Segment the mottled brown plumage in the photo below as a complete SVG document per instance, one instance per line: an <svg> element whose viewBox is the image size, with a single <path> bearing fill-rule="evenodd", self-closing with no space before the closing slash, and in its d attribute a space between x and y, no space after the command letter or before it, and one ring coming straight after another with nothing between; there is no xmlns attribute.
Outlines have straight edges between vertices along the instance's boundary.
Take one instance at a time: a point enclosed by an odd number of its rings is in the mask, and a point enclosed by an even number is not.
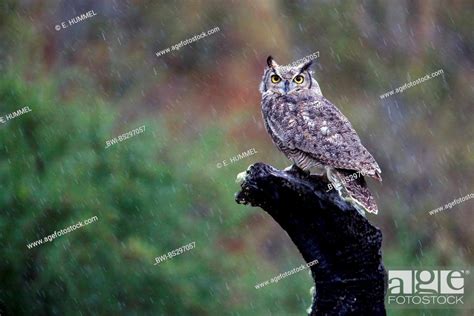
<svg viewBox="0 0 474 316"><path fill-rule="evenodd" d="M329 101L322 96L319 85L308 70L310 63L290 68L278 66L270 57L261 85L262 99L262 111L266 128L276 146L295 164L304 171L314 167L325 167L328 171L328 177L335 186L342 182L347 173L359 172L379 180L381 171L376 161L368 151L361 143L357 134L346 117ZM367 211L377 213L377 206L363 179L356 181L344 181L342 188L339 193L355 200Z"/></svg>

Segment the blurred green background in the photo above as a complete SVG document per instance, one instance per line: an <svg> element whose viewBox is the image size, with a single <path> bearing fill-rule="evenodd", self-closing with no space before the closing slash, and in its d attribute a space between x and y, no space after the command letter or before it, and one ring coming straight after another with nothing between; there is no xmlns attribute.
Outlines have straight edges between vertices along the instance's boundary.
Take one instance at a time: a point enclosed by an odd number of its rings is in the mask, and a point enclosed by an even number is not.
<svg viewBox="0 0 474 316"><path fill-rule="evenodd" d="M309 274L304 271L258 290L253 286L303 264L303 260L285 232L262 210L235 204L236 174L259 160L283 169L290 164L272 144L261 119L258 87L268 54L282 65L319 51L314 70L324 95L344 112L382 168L384 183L369 182L379 204L379 216L368 216L384 233L383 255L386 268L465 268L474 265L473 199L430 217L428 212L474 191L473 1L111 1L62 1L4 0L0 2L0 117L29 105L31 112L0 125L0 314L11 315L303 315L311 303ZM98 215L99 221L29 250L26 245L75 223ZM472 310L388 310L388 315L472 315ZM217 26L221 31L157 58L155 53ZM383 100L380 95L443 68L444 74ZM154 266L154 258L195 240L196 248ZM146 132L105 149L104 142L145 124ZM98 15L58 31L54 26L92 10ZM220 168L216 165L254 147L257 154Z"/></svg>

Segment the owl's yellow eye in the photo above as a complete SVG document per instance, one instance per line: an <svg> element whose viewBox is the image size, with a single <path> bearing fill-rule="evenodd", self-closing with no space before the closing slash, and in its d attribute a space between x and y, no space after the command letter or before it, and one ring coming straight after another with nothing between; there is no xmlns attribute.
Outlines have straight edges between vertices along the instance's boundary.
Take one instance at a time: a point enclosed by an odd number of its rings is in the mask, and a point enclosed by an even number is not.
<svg viewBox="0 0 474 316"><path fill-rule="evenodd" d="M304 77L301 75L297 75L293 80L294 82L298 84L302 84L304 81Z"/></svg>
<svg viewBox="0 0 474 316"><path fill-rule="evenodd" d="M281 81L281 78L277 75L272 75L271 78L271 82L273 83L277 83Z"/></svg>

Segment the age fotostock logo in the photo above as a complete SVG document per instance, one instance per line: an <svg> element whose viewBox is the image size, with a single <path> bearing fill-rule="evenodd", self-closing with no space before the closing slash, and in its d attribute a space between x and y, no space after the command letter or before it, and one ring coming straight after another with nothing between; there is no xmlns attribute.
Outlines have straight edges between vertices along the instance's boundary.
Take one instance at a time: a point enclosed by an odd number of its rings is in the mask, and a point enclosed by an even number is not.
<svg viewBox="0 0 474 316"><path fill-rule="evenodd" d="M463 308L465 303L464 296L466 277L470 274L469 270L389 270L388 275L388 282L387 305L390 307L400 306L404 305L411 308L418 306L423 308L429 305L433 307L443 308Z"/></svg>

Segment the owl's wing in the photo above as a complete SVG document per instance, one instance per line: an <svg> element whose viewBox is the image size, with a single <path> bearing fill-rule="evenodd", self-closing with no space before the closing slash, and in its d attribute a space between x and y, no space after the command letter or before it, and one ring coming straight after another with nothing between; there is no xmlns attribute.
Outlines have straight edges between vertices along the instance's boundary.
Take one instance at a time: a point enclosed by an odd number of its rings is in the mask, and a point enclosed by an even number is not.
<svg viewBox="0 0 474 316"><path fill-rule="evenodd" d="M269 114L269 124L275 134L288 148L301 150L320 163L329 167L360 171L381 181L380 168L374 158L361 143L357 134L345 116L327 99L308 90L303 93L301 98L298 102L293 98L288 98L281 101L289 103L282 107L291 112L284 114L278 111Z"/></svg>

